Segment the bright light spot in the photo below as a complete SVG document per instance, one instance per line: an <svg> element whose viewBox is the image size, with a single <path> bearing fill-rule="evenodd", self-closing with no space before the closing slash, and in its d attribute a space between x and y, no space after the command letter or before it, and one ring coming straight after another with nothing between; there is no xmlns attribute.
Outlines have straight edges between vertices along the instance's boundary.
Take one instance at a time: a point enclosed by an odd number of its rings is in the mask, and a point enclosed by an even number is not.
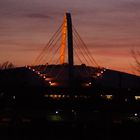
<svg viewBox="0 0 140 140"><path fill-rule="evenodd" d="M13 100L14 99L17 97L13 96Z"/></svg>
<svg viewBox="0 0 140 140"><path fill-rule="evenodd" d="M55 82L51 82L50 86L51 85L52 86L56 86L59 85Z"/></svg>
<svg viewBox="0 0 140 140"><path fill-rule="evenodd" d="M54 98L57 98L57 95L54 95Z"/></svg>
<svg viewBox="0 0 140 140"><path fill-rule="evenodd" d="M65 95L62 95L63 98L65 98Z"/></svg>
<svg viewBox="0 0 140 140"><path fill-rule="evenodd" d="M134 116L138 116L137 112L136 114L135 112Z"/></svg>
<svg viewBox="0 0 140 140"><path fill-rule="evenodd" d="M102 74L105 72L101 71Z"/></svg>
<svg viewBox="0 0 140 140"><path fill-rule="evenodd" d="M50 86L58 86L58 83L49 81ZM46 80L46 79L45 78L45 80Z"/></svg>
<svg viewBox="0 0 140 140"><path fill-rule="evenodd" d="M60 112L57 111L54 113L58 114Z"/></svg>
<svg viewBox="0 0 140 140"><path fill-rule="evenodd" d="M55 97L53 96L55 95L50 95L51 98Z"/></svg>
<svg viewBox="0 0 140 140"><path fill-rule="evenodd" d="M101 77L101 73L97 73L98 78L100 75Z"/></svg>
<svg viewBox="0 0 140 140"><path fill-rule="evenodd" d="M61 98L61 95L58 95L58 98Z"/></svg>

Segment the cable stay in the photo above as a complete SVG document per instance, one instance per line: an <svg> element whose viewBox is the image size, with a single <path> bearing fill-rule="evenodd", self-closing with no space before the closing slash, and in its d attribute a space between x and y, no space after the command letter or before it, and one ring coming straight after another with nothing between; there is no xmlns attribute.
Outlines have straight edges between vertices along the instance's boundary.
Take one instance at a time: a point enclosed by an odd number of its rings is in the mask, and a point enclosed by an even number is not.
<svg viewBox="0 0 140 140"><path fill-rule="evenodd" d="M82 64L84 64L80 57L79 56L75 49L74 50L75 57L76 55L77 57L81 63ZM89 75L89 73L86 68L85 66L84 68L85 72Z"/></svg>
<svg viewBox="0 0 140 140"><path fill-rule="evenodd" d="M80 53L88 65L89 65L89 63L81 48L79 46L76 39L74 38L75 47L77 47L80 52Z"/></svg>
<svg viewBox="0 0 140 140"><path fill-rule="evenodd" d="M73 25L73 32L77 39L78 41L79 39L79 43L82 45L80 46L84 48L83 49L88 57L89 57L89 59L92 63L93 65L93 63L98 67L100 66L98 64L92 56L89 50L88 49L88 48L82 39L77 31Z"/></svg>
<svg viewBox="0 0 140 140"><path fill-rule="evenodd" d="M44 47L41 51L41 52L37 57L33 63L32 66L33 66L37 65L38 61L39 63L42 58L44 53L45 54L47 50L48 52L48 50L51 46L55 40L58 35L59 34L60 34L63 24L62 23L56 32L55 32L49 41Z"/></svg>
<svg viewBox="0 0 140 140"><path fill-rule="evenodd" d="M46 63L50 64L49 63L51 64L52 60L56 54L57 53L58 53L57 49L58 51L60 47L60 43L58 46L58 44L61 38L60 34L58 38L59 39L54 40L57 41L52 45L48 51L48 54L46 54L46 58L44 55L44 59L45 63ZM55 49L56 49L56 50L55 51ZM48 58L47 59L47 57L48 57ZM46 61L47 61L48 62L46 62Z"/></svg>

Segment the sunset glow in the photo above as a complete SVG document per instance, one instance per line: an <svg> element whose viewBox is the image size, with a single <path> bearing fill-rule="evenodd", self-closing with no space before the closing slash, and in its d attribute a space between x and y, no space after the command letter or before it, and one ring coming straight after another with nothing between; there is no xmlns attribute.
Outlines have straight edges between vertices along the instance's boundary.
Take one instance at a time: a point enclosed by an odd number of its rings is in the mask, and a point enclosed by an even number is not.
<svg viewBox="0 0 140 140"><path fill-rule="evenodd" d="M30 65L45 45L49 40L53 34L62 23L65 12L71 12L73 20L73 23L75 27L91 52L92 55L95 59L101 66L116 70L122 71L130 73L137 74L135 71L135 62L131 53L131 49L140 50L140 9L140 0L87 0L70 0L72 1L59 0L59 2L55 0L17 0L0 0L0 63L7 61L13 62L15 65L20 66Z"/></svg>

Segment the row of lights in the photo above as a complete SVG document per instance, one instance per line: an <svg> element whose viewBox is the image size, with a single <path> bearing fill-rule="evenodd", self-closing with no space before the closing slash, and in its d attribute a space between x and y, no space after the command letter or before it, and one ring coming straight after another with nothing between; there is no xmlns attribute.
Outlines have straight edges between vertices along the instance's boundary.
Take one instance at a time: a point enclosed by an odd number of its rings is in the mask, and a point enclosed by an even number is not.
<svg viewBox="0 0 140 140"><path fill-rule="evenodd" d="M46 74L42 74L38 71L36 71L36 70L31 68L31 67L26 66L26 67L34 72L36 72L41 78L42 76L45 81L48 81L49 85L52 86L57 86L58 84L58 83L50 81L51 80L54 78L48 78L47 79Z"/></svg>
<svg viewBox="0 0 140 140"><path fill-rule="evenodd" d="M50 98L57 99L66 98L70 98L70 95L66 95L56 94L49 94L51 95L46 94L45 97ZM113 99L113 95L101 95L101 98L109 100L112 100ZM76 99L77 98L82 98L86 99L90 98L90 96L82 95L76 95L72 96Z"/></svg>
<svg viewBox="0 0 140 140"><path fill-rule="evenodd" d="M59 83L53 82L52 83L53 78L49 77L46 77L46 74L42 74L34 69L33 69L30 67L26 66L27 68L32 70L32 71L37 73L40 77L43 77L45 81L48 81L49 85L52 86L57 86L58 84ZM101 75L106 71L105 67L104 69L97 73L96 74L97 77L103 76ZM81 85L85 87L89 87L93 84L90 82L86 83L84 83Z"/></svg>
<svg viewBox="0 0 140 140"><path fill-rule="evenodd" d="M32 67L26 66L28 69L32 69L32 71L36 72L41 78L42 77L47 81L53 80L51 79L53 78L48 78L44 75L46 74L41 74L41 73L37 71L37 73L36 70L31 68ZM96 72L96 77L99 77L103 75L103 74L106 70L105 67L104 69L97 73ZM83 84L85 86L91 86L91 82ZM57 84L49 84L53 86L54 85L55 86ZM93 75L93 77L94 77L94 76ZM50 82L49 81L49 83L50 83Z"/></svg>
<svg viewBox="0 0 140 140"><path fill-rule="evenodd" d="M100 96L104 99L112 100L113 99L113 95L102 95ZM134 96L135 100L139 100L140 102L140 96ZM126 103L128 100L126 97L125 99Z"/></svg>
<svg viewBox="0 0 140 140"><path fill-rule="evenodd" d="M49 94L51 95L46 94L45 97L56 99L65 98L70 98L70 95L66 95L56 94ZM109 100L112 100L113 99L113 95L101 95L100 94L101 98ZM87 99L91 97L90 96L82 95L75 95L72 97L77 98L83 98ZM140 97L139 95L139 99L140 101ZM137 98L138 100L138 95Z"/></svg>
<svg viewBox="0 0 140 140"><path fill-rule="evenodd" d="M46 94L45 96L44 94L44 97L56 99L69 98L70 98L70 95L66 95L56 94L49 94L51 95ZM79 95L76 95L72 96L76 99L77 98L85 98L86 99L90 97L91 96Z"/></svg>
<svg viewBox="0 0 140 140"><path fill-rule="evenodd" d="M43 96L46 97L56 99L66 98L70 98L70 95L66 95L56 94L49 94L51 95L46 94L46 95ZM102 95L101 93L100 97L101 95L101 98L109 100L112 100L113 99L113 95ZM74 95L74 98L82 98L86 99L90 98L90 96L82 95ZM135 100L139 100L140 102L140 96L134 96ZM15 100L16 98L16 96L11 97ZM129 100L125 99L126 102Z"/></svg>

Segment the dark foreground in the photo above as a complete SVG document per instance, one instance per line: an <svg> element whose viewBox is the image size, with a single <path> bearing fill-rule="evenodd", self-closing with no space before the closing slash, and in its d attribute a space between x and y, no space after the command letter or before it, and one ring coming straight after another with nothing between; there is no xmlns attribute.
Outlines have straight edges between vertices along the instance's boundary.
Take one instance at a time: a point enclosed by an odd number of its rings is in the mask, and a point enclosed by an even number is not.
<svg viewBox="0 0 140 140"><path fill-rule="evenodd" d="M132 140L139 139L140 131L140 113L139 104L134 103L130 104L131 103L121 104L115 104L108 102L107 103L101 102L95 104L88 102L81 103L77 101L78 102L71 102L71 100L66 102L62 102L49 100L44 102L36 100L30 101L32 100L27 100L22 103L22 100L19 101L15 102L10 101L5 108L1 108L0 113L0 140L33 140L74 140L78 139L87 140L117 140L121 139L128 140ZM15 99L12 101L16 101Z"/></svg>
<svg viewBox="0 0 140 140"><path fill-rule="evenodd" d="M92 139L97 140L117 140L121 139L130 140L139 139L140 127L140 123L138 122L131 122L133 121L126 122L120 123L122 122L114 122L114 123L109 121L104 123L101 119L101 122L92 122L94 121L86 122L51 122L43 120L33 120L31 121L27 119L25 119L23 123L18 120L14 120L13 122L9 122L9 120L5 118L1 124L0 125L0 139L3 140L7 139L10 140L10 139L17 140L53 140L53 139L57 140L61 139L62 140L72 140L79 139L88 140Z"/></svg>

